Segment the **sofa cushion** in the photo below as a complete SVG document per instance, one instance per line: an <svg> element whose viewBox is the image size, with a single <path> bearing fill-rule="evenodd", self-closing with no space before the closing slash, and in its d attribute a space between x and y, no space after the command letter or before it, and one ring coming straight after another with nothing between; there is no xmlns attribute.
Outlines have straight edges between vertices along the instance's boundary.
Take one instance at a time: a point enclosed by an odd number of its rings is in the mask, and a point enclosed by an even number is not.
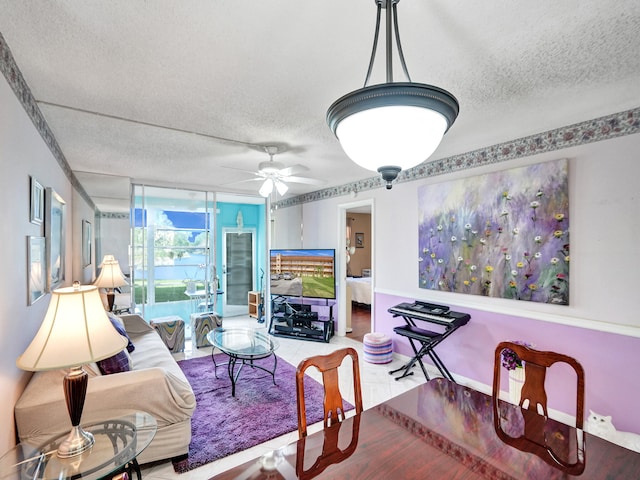
<svg viewBox="0 0 640 480"><path fill-rule="evenodd" d="M131 370L130 361L126 351L124 350L119 352L113 356L99 361L97 363L99 369L103 375L107 375L111 374L116 373L126 372Z"/></svg>
<svg viewBox="0 0 640 480"><path fill-rule="evenodd" d="M135 346L126 331L121 319L109 312L106 312L112 324L119 334L127 338L128 342L127 347L126 347L129 354L135 350Z"/></svg>

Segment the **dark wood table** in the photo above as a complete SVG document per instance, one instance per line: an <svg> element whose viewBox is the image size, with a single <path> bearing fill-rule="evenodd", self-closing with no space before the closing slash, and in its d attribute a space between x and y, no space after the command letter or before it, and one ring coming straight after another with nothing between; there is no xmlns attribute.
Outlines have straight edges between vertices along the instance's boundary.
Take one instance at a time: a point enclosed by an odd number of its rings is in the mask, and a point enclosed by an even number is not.
<svg viewBox="0 0 640 480"><path fill-rule="evenodd" d="M515 479L551 480L556 479L640 479L640 454L626 449L553 420L542 418L540 424L543 432L535 437L546 439L548 448L528 449L526 438L505 443L498 435L494 426L491 397L441 378L437 378L336 425L215 476L212 480L237 479L303 479L307 478L346 479ZM500 401L499 408L501 429L517 440L524 432L525 416L519 407ZM549 458L549 451L561 461L556 463ZM562 462L573 467L562 467Z"/></svg>

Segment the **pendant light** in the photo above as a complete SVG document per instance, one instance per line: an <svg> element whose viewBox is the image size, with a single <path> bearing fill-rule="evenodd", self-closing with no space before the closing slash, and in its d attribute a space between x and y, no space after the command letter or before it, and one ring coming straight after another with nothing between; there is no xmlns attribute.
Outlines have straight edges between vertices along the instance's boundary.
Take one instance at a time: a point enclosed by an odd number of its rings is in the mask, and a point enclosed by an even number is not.
<svg viewBox="0 0 640 480"><path fill-rule="evenodd" d="M373 48L364 87L347 94L334 102L327 111L327 123L340 142L345 153L357 164L367 169L379 172L386 183L386 188L391 190L393 181L401 170L413 167L424 161L436 150L444 135L454 122L459 112L459 104L455 97L445 90L434 86L411 82L406 66L400 42L396 5L400 0L374 0L377 5L377 16ZM368 86L376 54L380 25L381 11L386 8L386 83ZM392 55L393 30L398 53L407 82L393 82Z"/></svg>

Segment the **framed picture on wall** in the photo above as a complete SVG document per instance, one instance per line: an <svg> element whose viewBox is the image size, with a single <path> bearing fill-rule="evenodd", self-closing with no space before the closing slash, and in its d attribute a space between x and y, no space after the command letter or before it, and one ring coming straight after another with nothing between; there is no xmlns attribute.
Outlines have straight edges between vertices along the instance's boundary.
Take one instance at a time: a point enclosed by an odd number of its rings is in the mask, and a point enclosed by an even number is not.
<svg viewBox="0 0 640 480"><path fill-rule="evenodd" d="M356 233L355 236L355 244L356 248L364 248L364 233Z"/></svg>
<svg viewBox="0 0 640 480"><path fill-rule="evenodd" d="M51 188L46 188L45 193L46 214L45 225L46 246L48 278L47 290L51 291L61 284L65 278L65 210L66 206L64 200Z"/></svg>
<svg viewBox="0 0 640 480"><path fill-rule="evenodd" d="M559 159L418 187L419 224L418 229L419 288L499 298L546 303L557 305L569 305L570 281L570 223L568 159Z"/></svg>
<svg viewBox="0 0 640 480"><path fill-rule="evenodd" d="M45 295L46 291L47 272L46 253L46 246L45 237L41 237L27 236L27 271L28 276L27 280L28 284L28 305L31 305L40 298Z"/></svg>
<svg viewBox="0 0 640 480"><path fill-rule="evenodd" d="M82 264L83 268L90 266L92 262L92 226L90 221L84 220L82 222Z"/></svg>
<svg viewBox="0 0 640 480"><path fill-rule="evenodd" d="M44 187L34 177L30 177L30 222L37 225L42 225L44 218Z"/></svg>

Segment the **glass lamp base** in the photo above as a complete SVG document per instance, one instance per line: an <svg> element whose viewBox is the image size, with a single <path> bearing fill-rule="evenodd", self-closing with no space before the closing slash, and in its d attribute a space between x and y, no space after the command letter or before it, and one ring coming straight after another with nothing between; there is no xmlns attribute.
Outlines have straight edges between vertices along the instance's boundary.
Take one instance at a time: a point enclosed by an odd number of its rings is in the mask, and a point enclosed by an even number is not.
<svg viewBox="0 0 640 480"><path fill-rule="evenodd" d="M79 425L72 428L69 434L59 446L57 452L57 456L61 458L69 458L80 454L91 448L94 444L94 438L92 434L83 430Z"/></svg>

